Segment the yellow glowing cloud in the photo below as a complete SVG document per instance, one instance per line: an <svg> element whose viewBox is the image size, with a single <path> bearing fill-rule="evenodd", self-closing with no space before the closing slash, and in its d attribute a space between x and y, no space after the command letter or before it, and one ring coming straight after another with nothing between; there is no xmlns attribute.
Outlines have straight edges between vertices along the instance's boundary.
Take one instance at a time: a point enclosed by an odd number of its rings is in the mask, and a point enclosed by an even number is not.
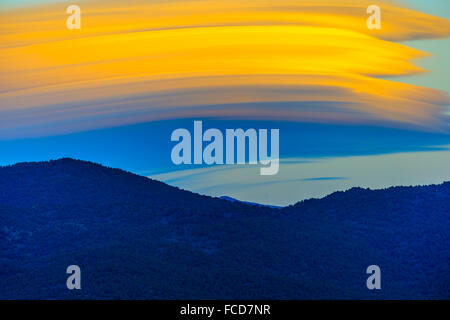
<svg viewBox="0 0 450 320"><path fill-rule="evenodd" d="M416 74L423 71L410 61L426 54L392 41L416 38L446 37L450 35L450 21L384 2L380 5L382 12L382 30L369 30L366 26L366 9L373 1L313 1L285 0L271 1L259 0L185 1L129 1L125 2L105 1L81 2L82 26L81 30L68 30L64 27L67 16L64 5L56 4L8 11L0 14L0 113L3 131L34 126L51 126L53 131L69 131L141 121L191 116L220 116L225 117L358 122L384 120L424 126L439 126L440 105L448 103L446 96L439 91L382 79L378 77ZM298 108L230 108L229 105L256 102L298 102ZM327 112L304 109L305 103L314 101L328 103ZM355 113L341 113L342 105ZM340 108L333 110L337 102ZM212 105L224 107L206 108Z"/></svg>

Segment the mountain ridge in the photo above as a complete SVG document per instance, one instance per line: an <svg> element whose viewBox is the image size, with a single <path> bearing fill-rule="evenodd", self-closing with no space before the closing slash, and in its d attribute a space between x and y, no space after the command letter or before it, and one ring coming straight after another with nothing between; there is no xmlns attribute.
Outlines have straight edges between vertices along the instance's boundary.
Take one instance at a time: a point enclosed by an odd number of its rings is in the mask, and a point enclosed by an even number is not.
<svg viewBox="0 0 450 320"><path fill-rule="evenodd" d="M124 175L129 175L137 178L144 179L141 181L150 181L153 183L161 184L173 189L174 190L179 190L193 194L197 193L191 191L172 186L160 181L125 170L118 168L114 168L97 163L85 160L76 159L67 157L66 157L45 161L41 161L21 162L9 165L0 166L0 173L2 169L23 168L46 165L73 164L87 166L91 166L102 169L109 169L117 173ZM359 187L352 187L346 190L339 191L335 191L329 194L319 198L310 198L297 201L297 202L283 207L271 205L266 205L254 202L243 201L227 196L214 197L210 196L197 194L199 196L224 200L232 202L237 202L241 204L254 205L265 207L278 209L279 208L288 208L299 204L305 201L326 199L331 196L341 194L346 192L363 191L389 191L401 188L429 188L441 186L446 188L450 186L450 181L443 181L443 183L423 185L413 185L391 186L389 187L376 189Z"/></svg>
<svg viewBox="0 0 450 320"><path fill-rule="evenodd" d="M66 159L0 167L0 298L5 299L446 299L450 298L450 183L418 187L397 187L375 190L356 188L331 194L323 198L305 200L279 210L200 195L118 169L109 168L90 162ZM82 271L82 290L67 290L66 285L66 267L73 264L79 265ZM380 265L382 276L382 290L368 290L365 286L367 265Z"/></svg>

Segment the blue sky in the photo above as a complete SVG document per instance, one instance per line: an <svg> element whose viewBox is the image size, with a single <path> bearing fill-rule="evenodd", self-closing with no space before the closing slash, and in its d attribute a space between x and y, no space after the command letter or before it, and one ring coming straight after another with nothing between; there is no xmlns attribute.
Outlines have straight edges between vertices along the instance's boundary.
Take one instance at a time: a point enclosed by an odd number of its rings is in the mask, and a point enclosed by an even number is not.
<svg viewBox="0 0 450 320"><path fill-rule="evenodd" d="M174 144L169 141L172 130L180 127L192 129L193 119L161 121L55 136L20 140L0 141L0 147L3 151L2 164L11 164L16 162L45 160L66 157L88 160L123 169L164 181L170 184L204 194L216 196L227 195L243 200L278 205L288 205L305 198L323 196L334 191L347 189L354 186L378 188L396 185L439 183L450 179L450 170L448 164L450 160L450 135L372 126L356 126L309 123L213 120L203 120L204 130L210 127L222 129L231 128L280 128L280 155L282 159L279 174L272 176L259 176L259 166L215 166L216 170L208 166L176 166L171 163L170 152Z"/></svg>
<svg viewBox="0 0 450 320"><path fill-rule="evenodd" d="M323 196L331 192L357 186L377 188L405 184L421 184L438 183L450 179L450 169L448 165L450 158L450 135L448 130L438 131L392 126L386 123L362 124L340 124L303 122L247 120L219 120L215 117L204 117L146 122L70 133L21 138L7 138L0 141L0 164L5 165L26 161L37 161L68 157L97 162L108 166L120 168L151 177L194 191L215 196L228 195L239 199L277 205L286 205L305 198ZM282 162L279 175L272 177L260 177L255 167L217 167L176 166L171 162L170 153L174 143L170 142L170 133L177 128L192 128L194 119L203 120L204 128L280 128L280 155ZM450 71L448 55L450 44L450 39L406 41L405 45L429 52L433 56L417 61L418 65L430 71L428 73L394 78L397 81L437 89L450 93L448 78ZM440 0L425 1L409 0L403 2L418 10L450 19L450 1ZM44 3L37 0L7 0L1 2L1 7L23 6Z"/></svg>

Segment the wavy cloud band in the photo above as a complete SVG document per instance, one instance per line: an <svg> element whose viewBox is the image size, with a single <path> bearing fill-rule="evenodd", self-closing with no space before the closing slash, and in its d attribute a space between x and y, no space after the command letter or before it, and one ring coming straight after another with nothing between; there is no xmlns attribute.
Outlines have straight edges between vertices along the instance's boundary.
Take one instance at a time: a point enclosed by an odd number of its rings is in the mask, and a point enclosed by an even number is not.
<svg viewBox="0 0 450 320"><path fill-rule="evenodd" d="M82 29L69 31L64 27L67 15L62 4L53 4L3 11L0 16L0 138L55 134L153 120L194 117L270 119L298 121L369 123L420 128L426 130L447 130L448 123L442 107L450 103L444 92L394 81L391 77L417 74L426 71L413 64L414 60L428 55L397 42L405 40L449 37L450 21L405 8L390 1L381 2L382 30L369 30L366 26L366 8L374 1L292 0L266 1L262 0L154 1L97 1L80 2L82 13Z"/></svg>

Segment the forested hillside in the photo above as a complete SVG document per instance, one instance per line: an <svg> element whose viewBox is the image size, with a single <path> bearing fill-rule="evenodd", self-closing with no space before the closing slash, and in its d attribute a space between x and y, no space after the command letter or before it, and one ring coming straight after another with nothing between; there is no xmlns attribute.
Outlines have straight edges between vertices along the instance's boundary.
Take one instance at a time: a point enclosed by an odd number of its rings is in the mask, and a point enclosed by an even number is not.
<svg viewBox="0 0 450 320"><path fill-rule="evenodd" d="M322 199L307 200L282 209L259 206L199 195L117 169L107 168L93 163L65 158L51 162L25 163L0 168L0 299L62 298L127 299L251 299L406 298L421 299L450 297L450 183L420 187L398 187L381 190L354 188L345 192L336 192ZM66 267L73 264L79 265L82 271L82 290L66 289ZM379 265L382 273L382 290L366 289L366 267L373 264Z"/></svg>

